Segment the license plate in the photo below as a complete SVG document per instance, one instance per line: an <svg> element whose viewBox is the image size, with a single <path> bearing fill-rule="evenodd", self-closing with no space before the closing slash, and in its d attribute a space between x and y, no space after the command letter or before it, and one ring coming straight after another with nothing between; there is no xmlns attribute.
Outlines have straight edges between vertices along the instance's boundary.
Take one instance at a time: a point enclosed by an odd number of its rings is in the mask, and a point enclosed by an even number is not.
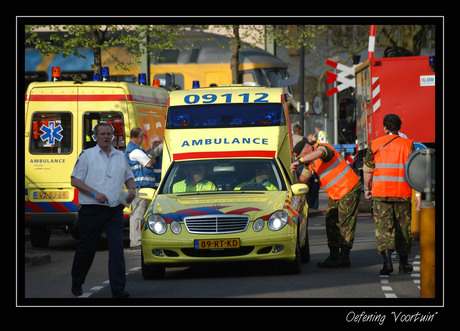
<svg viewBox="0 0 460 331"><path fill-rule="evenodd" d="M69 199L69 191L35 191L34 194L34 199Z"/></svg>
<svg viewBox="0 0 460 331"><path fill-rule="evenodd" d="M240 246L240 239L236 238L231 238L233 239L205 239L195 240L194 243L194 248L197 249L220 249L235 248L239 248Z"/></svg>

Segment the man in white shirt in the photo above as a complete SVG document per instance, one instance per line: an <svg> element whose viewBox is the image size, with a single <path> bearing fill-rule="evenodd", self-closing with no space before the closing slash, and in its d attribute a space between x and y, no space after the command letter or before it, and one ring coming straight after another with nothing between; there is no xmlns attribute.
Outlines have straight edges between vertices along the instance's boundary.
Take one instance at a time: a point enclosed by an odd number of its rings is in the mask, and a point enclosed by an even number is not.
<svg viewBox="0 0 460 331"><path fill-rule="evenodd" d="M77 296L82 295L82 285L92 264L98 243L103 230L105 229L109 252L109 279L113 297L126 297L130 295L124 290L126 281L123 239L123 229L124 225L123 214L123 206L118 200L118 195L125 185L129 190L127 198L128 204L134 199L135 193L134 175L130 169L122 152L112 147L113 129L109 123L101 122L95 128L95 134L97 145L82 152L78 158L71 176L71 184L79 190L79 210L78 214L81 238L77 245L72 268L72 293Z"/></svg>

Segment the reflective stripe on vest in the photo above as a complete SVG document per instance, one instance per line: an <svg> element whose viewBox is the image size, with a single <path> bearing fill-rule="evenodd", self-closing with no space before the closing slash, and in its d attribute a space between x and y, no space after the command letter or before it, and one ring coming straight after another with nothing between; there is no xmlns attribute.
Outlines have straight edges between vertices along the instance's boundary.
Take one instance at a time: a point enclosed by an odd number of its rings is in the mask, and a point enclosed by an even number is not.
<svg viewBox="0 0 460 331"><path fill-rule="evenodd" d="M410 154L412 142L410 140L400 137L388 143L395 136L391 135L387 135L377 139L372 142L372 151L374 154L375 168L372 180L372 196L379 197L412 197L412 190L405 178L405 172L404 170L405 164ZM389 144L382 148L380 147L387 143Z"/></svg>
<svg viewBox="0 0 460 331"><path fill-rule="evenodd" d="M127 147L125 151L125 156L130 167L134 175L134 179L137 187L150 187L155 188L155 175L153 169L142 166L139 161L134 161L130 160L129 155L133 150L138 149L146 153L143 149L132 142L129 142Z"/></svg>
<svg viewBox="0 0 460 331"><path fill-rule="evenodd" d="M327 144L320 144L316 143L315 147L322 145L329 147L334 153L333 158L328 162L324 162L319 158L314 161L314 166L309 165L310 169L315 171L318 175L320 186L325 189L329 197L334 200L340 199L345 195L358 183L359 179L358 177L345 160L333 147Z"/></svg>

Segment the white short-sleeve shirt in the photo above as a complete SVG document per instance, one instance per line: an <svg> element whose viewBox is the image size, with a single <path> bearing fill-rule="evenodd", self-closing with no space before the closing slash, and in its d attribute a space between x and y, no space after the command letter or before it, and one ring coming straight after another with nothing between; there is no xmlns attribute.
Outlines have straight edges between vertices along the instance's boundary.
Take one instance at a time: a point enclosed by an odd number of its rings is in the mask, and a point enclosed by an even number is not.
<svg viewBox="0 0 460 331"><path fill-rule="evenodd" d="M132 172L123 153L111 147L109 158L97 144L96 146L83 151L78 158L71 176L82 181L89 186L97 191L106 195L109 201L108 206L114 207L120 204L117 199L119 193L124 187L124 183L129 179L134 177ZM96 199L85 193L79 191L79 204L91 204L108 205L103 203L99 203Z"/></svg>

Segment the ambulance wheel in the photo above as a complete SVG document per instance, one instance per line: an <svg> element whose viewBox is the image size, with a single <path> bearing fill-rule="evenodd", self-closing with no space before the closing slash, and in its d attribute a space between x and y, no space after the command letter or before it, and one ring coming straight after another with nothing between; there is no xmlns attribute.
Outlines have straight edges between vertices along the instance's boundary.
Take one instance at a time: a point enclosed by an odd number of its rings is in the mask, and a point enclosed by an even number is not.
<svg viewBox="0 0 460 331"><path fill-rule="evenodd" d="M48 246L50 237L50 229L49 229L45 226L34 226L30 228L30 241L32 246L35 247L39 247L43 248Z"/></svg>
<svg viewBox="0 0 460 331"><path fill-rule="evenodd" d="M306 234L306 239L305 246L301 248L300 252L301 258L301 262L306 263L310 261L310 250L309 243L308 230Z"/></svg>
<svg viewBox="0 0 460 331"><path fill-rule="evenodd" d="M165 267L157 266L149 266L144 263L143 254L141 249L141 267L142 277L147 280L163 278L165 273Z"/></svg>
<svg viewBox="0 0 460 331"><path fill-rule="evenodd" d="M79 224L76 220L70 227L70 232L73 238L77 240L80 240L80 229Z"/></svg>
<svg viewBox="0 0 460 331"><path fill-rule="evenodd" d="M299 274L301 271L301 266L300 247L299 240L297 240L295 255L295 257L294 261L290 262L280 265L279 269L280 273L284 275L291 274Z"/></svg>

